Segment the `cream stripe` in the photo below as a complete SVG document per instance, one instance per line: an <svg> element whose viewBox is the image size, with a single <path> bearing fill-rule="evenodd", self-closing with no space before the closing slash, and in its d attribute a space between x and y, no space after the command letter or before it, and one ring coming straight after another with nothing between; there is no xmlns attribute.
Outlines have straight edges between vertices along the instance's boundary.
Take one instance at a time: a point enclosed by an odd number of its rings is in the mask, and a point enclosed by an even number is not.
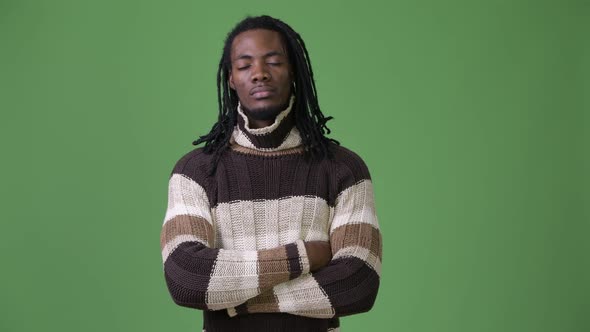
<svg viewBox="0 0 590 332"><path fill-rule="evenodd" d="M330 229L330 233L338 227L345 224L356 224L365 223L373 225L375 228L379 229L378 221L375 212L373 186L371 180L365 179L341 192L336 200L334 211L334 215Z"/></svg>
<svg viewBox="0 0 590 332"><path fill-rule="evenodd" d="M351 256L356 257L364 261L381 277L381 261L378 257L371 253L369 249L359 246L350 246L341 249L334 255L332 259Z"/></svg>
<svg viewBox="0 0 590 332"><path fill-rule="evenodd" d="M294 101L295 97L293 94L290 98L288 107L284 110L279 113L275 118L274 122L270 125L265 127L259 128L249 128L249 119L244 113L240 102L238 102L238 107L237 109L239 114L244 120L244 126L246 130L250 133L254 135L261 136L270 133L276 129L282 121L290 112L292 108Z"/></svg>
<svg viewBox="0 0 590 332"><path fill-rule="evenodd" d="M256 247L259 248L273 248L279 246L278 227L279 221L282 222L280 214L281 209L279 207L280 202L277 200L267 200L262 204L252 204L256 212L259 208L263 208L259 215L255 213L256 217L262 216L264 218L256 218L256 220L264 220L264 222L255 223L256 232L254 235L258 241L257 240ZM260 237L255 234L268 234L268 236ZM276 236L271 236L272 234L276 234Z"/></svg>
<svg viewBox="0 0 590 332"><path fill-rule="evenodd" d="M235 306L240 304L249 298L256 296L259 293L258 284L259 279L257 262L258 256L256 251L238 251L220 250L217 257L213 272L212 272L207 292L207 305L209 309L214 310L224 309L230 306Z"/></svg>
<svg viewBox="0 0 590 332"><path fill-rule="evenodd" d="M212 208L212 214L214 218L215 222L214 224L217 236L216 239L216 247L220 248L231 249L235 249L236 247L233 240L234 237L232 227L232 212L230 208L220 210L216 208Z"/></svg>
<svg viewBox="0 0 590 332"><path fill-rule="evenodd" d="M167 242L162 251L162 257L164 264L170 255L181 243L195 241L203 244L206 246L208 245L206 241L194 235L188 234L183 234L175 237L171 240Z"/></svg>
<svg viewBox="0 0 590 332"><path fill-rule="evenodd" d="M298 251L298 253L301 258L302 270L302 274L305 274L310 272L310 266L306 248L305 243L301 240L297 240L296 243Z"/></svg>
<svg viewBox="0 0 590 332"><path fill-rule="evenodd" d="M179 215L188 215L202 217L210 223L212 223L212 219L211 212L209 208L209 202L204 188L194 181L183 174L173 174L169 181L168 200L168 204L163 224L169 221Z"/></svg>
<svg viewBox="0 0 590 332"><path fill-rule="evenodd" d="M305 274L300 277L278 285L273 288L274 293L278 300L279 308L280 312L285 312L297 315L316 318L330 318L334 316L335 312L330 303L329 299L321 287L317 283L315 279L310 274Z"/></svg>
<svg viewBox="0 0 590 332"><path fill-rule="evenodd" d="M258 289L244 289L240 290L234 290L228 291L224 290L214 291L207 291L207 301L206 303L209 310L220 310L225 309L229 307L234 307L244 302L248 299L256 296L260 293Z"/></svg>
<svg viewBox="0 0 590 332"><path fill-rule="evenodd" d="M257 265L258 259L258 255L257 251L244 251L226 250L220 249L216 259L216 263L212 274L212 278L218 278L220 279L225 278L242 279L242 277L256 277L256 282L250 285L246 285L246 287L258 287L258 270ZM226 285L226 289L231 289L231 285Z"/></svg>
<svg viewBox="0 0 590 332"><path fill-rule="evenodd" d="M244 250L253 250L268 249L294 242L300 238L307 241L318 240L328 241L330 208L325 200L316 196L295 196L276 200L258 201L238 201L220 204L212 210L216 223L217 232L220 236L219 247L227 249ZM238 241L239 236L245 237ZM235 234L238 230L242 234Z"/></svg>
<svg viewBox="0 0 590 332"><path fill-rule="evenodd" d="M211 224L211 212L207 211L204 207L200 207L184 206L179 205L174 207L167 210L163 225L165 224L174 218L181 215L187 215L192 216L201 217L206 220Z"/></svg>
<svg viewBox="0 0 590 332"><path fill-rule="evenodd" d="M282 211L290 210L291 212L286 214L278 224L278 235L279 243L289 243L289 240L296 237L300 239L300 230L307 228L303 223L303 210L289 209L292 206L304 207L304 196L296 196L288 199L284 199L279 202L279 209Z"/></svg>

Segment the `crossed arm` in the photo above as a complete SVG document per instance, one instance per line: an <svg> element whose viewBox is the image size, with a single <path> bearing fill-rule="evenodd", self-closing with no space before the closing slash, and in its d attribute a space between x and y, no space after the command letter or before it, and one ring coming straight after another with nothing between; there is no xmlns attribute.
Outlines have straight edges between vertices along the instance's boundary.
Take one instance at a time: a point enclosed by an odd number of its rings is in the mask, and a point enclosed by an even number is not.
<svg viewBox="0 0 590 332"><path fill-rule="evenodd" d="M336 316L344 316L364 312L372 308L378 291L380 278L382 250L381 237L374 211L372 184L369 179L357 183L340 194L337 200L330 233L330 241L333 257L327 265L314 272L304 274L298 278L276 285L271 289L235 308L228 308L228 314L232 316L251 313L280 312L315 318L330 318Z"/></svg>
<svg viewBox="0 0 590 332"><path fill-rule="evenodd" d="M309 261L304 242L300 240L273 249L242 251L211 248L214 239L211 214L205 189L196 182L183 174L172 174L169 181L168 205L160 237L164 273L168 289L175 303L182 306L206 310L219 310L236 306L283 282L294 279L310 271Z"/></svg>
<svg viewBox="0 0 590 332"><path fill-rule="evenodd" d="M369 310L374 303L379 285L381 258L381 237L374 209L372 184L370 179L361 180L342 191L336 200L330 232L330 243L333 256L329 262L329 254L322 253L321 245L298 240L286 245L264 250L241 251L211 248L214 239L211 214L206 193L199 184L183 174L172 174L169 181L168 206L161 234L161 245L165 277L169 292L177 305L206 310L227 309L229 315L263 312L281 312L304 316L323 318L348 315Z"/></svg>

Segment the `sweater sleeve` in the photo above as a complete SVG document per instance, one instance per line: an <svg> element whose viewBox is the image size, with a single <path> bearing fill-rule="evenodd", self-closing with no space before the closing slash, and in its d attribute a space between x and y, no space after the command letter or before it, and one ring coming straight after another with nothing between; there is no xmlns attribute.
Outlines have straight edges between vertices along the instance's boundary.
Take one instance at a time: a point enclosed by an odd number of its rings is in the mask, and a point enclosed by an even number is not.
<svg viewBox="0 0 590 332"><path fill-rule="evenodd" d="M375 211L373 188L369 174L364 163L357 157L356 161L350 168L346 168L339 193L335 202L334 213L330 228L330 239L333 257L329 264L316 272L305 274L296 279L282 283L239 306L228 309L228 315L233 316L250 313L279 312L315 318L327 318L344 316L364 312L371 309L376 298L380 281L382 250L382 239Z"/></svg>
<svg viewBox="0 0 590 332"><path fill-rule="evenodd" d="M175 167L169 179L168 192L168 203L160 238L160 242L165 280L170 294L174 302L181 306L205 310L219 310L236 306L283 282L290 280L309 272L309 263L303 241L299 240L289 244L271 249L244 251L219 249L214 247L214 222L205 187L196 181L193 170L186 172L186 158L182 158Z"/></svg>

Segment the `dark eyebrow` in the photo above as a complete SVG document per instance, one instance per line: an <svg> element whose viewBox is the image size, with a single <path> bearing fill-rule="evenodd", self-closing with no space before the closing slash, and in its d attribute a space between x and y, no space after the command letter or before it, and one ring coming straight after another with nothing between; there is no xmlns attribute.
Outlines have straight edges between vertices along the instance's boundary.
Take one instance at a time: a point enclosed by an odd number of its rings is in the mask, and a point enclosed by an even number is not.
<svg viewBox="0 0 590 332"><path fill-rule="evenodd" d="M283 53L279 51L271 51L267 53L262 57L269 58L267 57L278 56L284 56L284 53ZM236 61L242 59L244 59L249 60L253 58L251 55L246 54L242 54L233 60Z"/></svg>

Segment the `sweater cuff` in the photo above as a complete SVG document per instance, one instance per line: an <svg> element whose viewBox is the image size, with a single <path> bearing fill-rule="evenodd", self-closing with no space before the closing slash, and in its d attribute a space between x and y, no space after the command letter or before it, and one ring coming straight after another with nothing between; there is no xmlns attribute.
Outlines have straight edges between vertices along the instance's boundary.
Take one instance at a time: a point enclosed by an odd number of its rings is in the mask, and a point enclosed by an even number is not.
<svg viewBox="0 0 590 332"><path fill-rule="evenodd" d="M233 317L237 316L237 313L236 308L232 307L228 308L227 309L227 313L229 317Z"/></svg>
<svg viewBox="0 0 590 332"><path fill-rule="evenodd" d="M299 239L295 241L297 248L299 256L299 263L301 267L301 274L306 274L310 272L310 264L307 252L304 241Z"/></svg>

